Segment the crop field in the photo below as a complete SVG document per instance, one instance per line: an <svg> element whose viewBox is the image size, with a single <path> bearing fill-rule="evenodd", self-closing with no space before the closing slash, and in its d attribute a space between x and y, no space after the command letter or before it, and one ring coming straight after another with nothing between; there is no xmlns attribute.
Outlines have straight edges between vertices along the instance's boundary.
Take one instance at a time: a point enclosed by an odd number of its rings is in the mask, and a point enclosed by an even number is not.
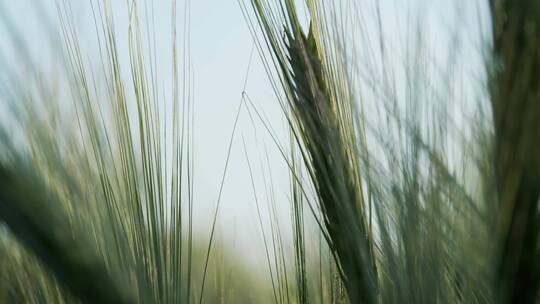
<svg viewBox="0 0 540 304"><path fill-rule="evenodd" d="M0 304L19 303L164 303L367 303L540 303L540 0L123 0L0 0Z"/></svg>

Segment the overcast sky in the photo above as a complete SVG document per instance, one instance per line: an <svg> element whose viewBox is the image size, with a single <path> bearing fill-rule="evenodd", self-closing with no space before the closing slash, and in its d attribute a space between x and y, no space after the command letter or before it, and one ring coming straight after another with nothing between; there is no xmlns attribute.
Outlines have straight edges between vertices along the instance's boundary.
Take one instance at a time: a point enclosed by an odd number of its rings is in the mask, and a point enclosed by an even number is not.
<svg viewBox="0 0 540 304"><path fill-rule="evenodd" d="M194 99L196 108L195 129L195 197L197 225L201 237L207 237L211 215L215 207L220 182L235 116L241 97L253 43L251 36L237 0L192 0L189 11L191 18L191 46L194 77ZM227 239L243 246L262 249L252 190L241 138L246 140L250 159L256 175L257 191L261 204L266 204L266 200L261 167L267 167L265 151L268 153L276 202L285 226L288 221L287 187L289 182L285 163L262 125L253 126L245 110L241 114L222 200L219 227ZM473 66L478 65L475 50L478 46L477 34L480 23L485 25L484 15L480 14L485 8L481 4L479 11L475 6L484 1L420 0L379 0L386 38L391 46L400 45L395 41L406 41L408 33L419 24L423 26L422 30L429 34L430 47L443 58L455 50L449 41L451 30L457 26L467 29L461 32L465 44L470 44L459 59ZM55 0L37 0L45 11L35 12L33 0L0 0L5 16L10 16L28 42L31 49L43 60L48 57L40 55L43 29L36 14L46 14L52 21L56 20ZM257 53L255 51L248 76L246 91L281 137L282 143L287 144L283 118ZM155 1L155 13L159 76L170 81L170 1ZM71 1L83 42L88 43L88 53L92 53L93 22L87 1ZM120 40L125 42L127 27L125 1L111 0L120 35ZM373 18L375 0L357 0L358 6L364 10L361 15ZM181 32L184 20L184 1L178 0L177 21ZM374 19L365 22L368 31L374 29ZM5 43L5 33L0 28L0 43ZM254 263L264 261L255 254Z"/></svg>

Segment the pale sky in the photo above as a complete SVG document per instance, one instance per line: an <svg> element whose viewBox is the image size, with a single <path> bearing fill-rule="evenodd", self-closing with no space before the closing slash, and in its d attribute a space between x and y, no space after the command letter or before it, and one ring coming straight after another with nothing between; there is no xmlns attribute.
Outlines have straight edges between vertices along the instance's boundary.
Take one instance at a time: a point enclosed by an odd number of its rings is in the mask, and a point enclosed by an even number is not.
<svg viewBox="0 0 540 304"><path fill-rule="evenodd" d="M208 237L209 225L216 201L235 115L239 105L253 42L237 0L192 0L190 9L191 23L191 47L194 72L194 100L196 109L195 128L195 210L198 230L203 240ZM244 136L257 183L259 200L263 205L267 204L261 173L261 166L267 167L264 151L268 152L274 190L284 233L288 234L289 206L287 190L289 179L284 161L262 125L252 126L246 111L241 114L222 199L218 228L226 239L240 246L254 250L263 250L259 227L257 222L251 184L244 154L242 140ZM451 30L458 24L462 29L459 35L465 46L458 58L462 65L476 71L480 65L478 54L478 24L486 25L486 14L477 15L476 5L482 4L479 11L485 11L485 5L482 0L379 0L380 8L387 42L398 55L402 43L407 40L407 31L411 32L420 23L428 37L429 46L438 57L444 58L459 48L449 41ZM10 16L28 42L31 50L46 61L39 44L43 43L42 27L32 6L39 1L51 20L56 20L54 0L0 0L0 10L5 9L3 14ZM255 51L248 78L246 91L259 108L267 115L268 121L277 131L283 144L287 145L283 117L257 53ZM155 0L155 11L159 77L170 82L170 1ZM82 44L87 43L91 54L94 29L87 1L72 1L76 22L82 34ZM357 0L358 7L363 9L359 14L365 17L366 31L373 32L376 28L374 4L378 0ZM110 0L118 26L119 36L125 47L126 19L125 1ZM180 42L184 17L183 0L178 0L177 22ZM264 263L264 255L248 254L253 264ZM3 35L7 35L0 26L0 44L4 51L8 49Z"/></svg>

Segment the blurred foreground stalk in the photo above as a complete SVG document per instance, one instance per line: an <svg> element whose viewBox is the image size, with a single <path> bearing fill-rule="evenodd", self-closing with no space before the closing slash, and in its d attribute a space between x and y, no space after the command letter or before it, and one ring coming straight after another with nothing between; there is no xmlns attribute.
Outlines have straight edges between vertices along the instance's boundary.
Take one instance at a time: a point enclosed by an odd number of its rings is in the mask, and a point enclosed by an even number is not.
<svg viewBox="0 0 540 304"><path fill-rule="evenodd" d="M540 257L538 250L538 240L540 228L540 221L538 209L538 202L540 195L540 151L540 2L533 0L511 0L497 1L493 0L491 4L493 18L494 46L496 60L500 60L501 70L493 73L490 85L495 135L495 167L499 200L499 211L498 224L503 247L498 266L499 296L502 303L535 303L540 277Z"/></svg>
<svg viewBox="0 0 540 304"><path fill-rule="evenodd" d="M79 236L75 238L67 219L46 187L39 180L26 170L8 168L0 165L0 220L6 223L13 234L28 248L53 272L57 279L82 301L88 303L103 303L120 304L135 303L128 290L120 287L108 273L104 264L94 251L92 247Z"/></svg>

